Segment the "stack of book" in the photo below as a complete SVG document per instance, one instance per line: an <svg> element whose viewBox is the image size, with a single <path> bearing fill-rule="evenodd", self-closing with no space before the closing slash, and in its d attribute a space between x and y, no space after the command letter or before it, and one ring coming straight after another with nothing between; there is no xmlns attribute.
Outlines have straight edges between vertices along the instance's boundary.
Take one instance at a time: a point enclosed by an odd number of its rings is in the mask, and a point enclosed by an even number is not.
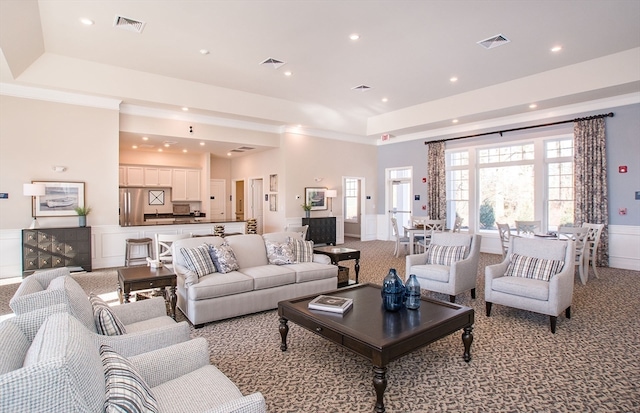
<svg viewBox="0 0 640 413"><path fill-rule="evenodd" d="M343 314L350 309L353 303L353 299L347 298L323 295L320 295L308 303L308 307L309 309L325 311Z"/></svg>

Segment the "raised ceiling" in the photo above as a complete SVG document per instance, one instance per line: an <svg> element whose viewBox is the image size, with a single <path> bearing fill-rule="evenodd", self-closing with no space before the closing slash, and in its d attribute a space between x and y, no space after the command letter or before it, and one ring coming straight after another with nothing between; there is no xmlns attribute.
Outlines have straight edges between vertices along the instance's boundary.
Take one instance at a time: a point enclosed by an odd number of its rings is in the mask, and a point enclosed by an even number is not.
<svg viewBox="0 0 640 413"><path fill-rule="evenodd" d="M0 1L0 46L4 56L2 81L115 98L134 106L180 111L182 106L189 107L189 113L263 125L276 131L298 125L325 135L371 142L384 133L400 135L442 128L457 118L460 123L530 112L529 103L536 103L540 109L640 91L640 1L576 1L237 1L18 1ZM118 16L144 23L140 33L113 26ZM488 49L477 43L499 34L509 41ZM259 64L270 58L285 64ZM81 18L91 19L92 25L81 24ZM561 52L550 52L553 46L562 46ZM356 32L359 40L349 39Z"/></svg>

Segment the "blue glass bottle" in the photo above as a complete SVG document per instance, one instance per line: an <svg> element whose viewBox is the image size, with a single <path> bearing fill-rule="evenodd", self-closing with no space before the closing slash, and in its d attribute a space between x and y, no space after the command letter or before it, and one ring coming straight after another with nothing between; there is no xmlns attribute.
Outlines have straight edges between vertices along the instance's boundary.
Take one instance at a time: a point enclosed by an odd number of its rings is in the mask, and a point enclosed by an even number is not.
<svg viewBox="0 0 640 413"><path fill-rule="evenodd" d="M397 311L401 309L404 303L405 288L395 269L391 268L387 276L384 278L381 292L384 308L388 311Z"/></svg>
<svg viewBox="0 0 640 413"><path fill-rule="evenodd" d="M415 310L420 308L421 301L420 299L421 295L421 288L415 274L411 274L405 286L406 296L406 304L407 309Z"/></svg>

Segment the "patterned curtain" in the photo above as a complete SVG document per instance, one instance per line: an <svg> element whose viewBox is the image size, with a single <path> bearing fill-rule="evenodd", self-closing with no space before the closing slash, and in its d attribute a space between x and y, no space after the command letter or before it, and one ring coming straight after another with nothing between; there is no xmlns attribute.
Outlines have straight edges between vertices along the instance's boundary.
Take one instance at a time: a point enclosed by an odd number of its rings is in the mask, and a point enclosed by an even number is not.
<svg viewBox="0 0 640 413"><path fill-rule="evenodd" d="M428 149L427 169L428 183L427 203L429 219L446 219L446 181L445 158L445 141L439 141L437 142L431 142L427 143Z"/></svg>
<svg viewBox="0 0 640 413"><path fill-rule="evenodd" d="M608 266L608 204L605 119L601 117L594 119L578 120L574 124L575 207L574 214L574 224L578 226L586 223L605 224L602 232L597 253L597 266Z"/></svg>

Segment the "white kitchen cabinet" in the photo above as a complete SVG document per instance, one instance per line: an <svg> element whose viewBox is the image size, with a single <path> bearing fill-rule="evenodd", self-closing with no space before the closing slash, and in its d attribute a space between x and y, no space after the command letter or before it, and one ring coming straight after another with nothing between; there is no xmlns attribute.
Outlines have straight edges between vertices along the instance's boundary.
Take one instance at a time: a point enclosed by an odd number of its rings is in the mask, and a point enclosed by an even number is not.
<svg viewBox="0 0 640 413"><path fill-rule="evenodd" d="M172 186L172 169L168 168L148 167L144 167L144 185L147 186L168 187Z"/></svg>
<svg viewBox="0 0 640 413"><path fill-rule="evenodd" d="M200 170L184 169L173 169L172 184L172 201L200 201Z"/></svg>
<svg viewBox="0 0 640 413"><path fill-rule="evenodd" d="M119 186L144 186L144 168L141 166L119 166Z"/></svg>

